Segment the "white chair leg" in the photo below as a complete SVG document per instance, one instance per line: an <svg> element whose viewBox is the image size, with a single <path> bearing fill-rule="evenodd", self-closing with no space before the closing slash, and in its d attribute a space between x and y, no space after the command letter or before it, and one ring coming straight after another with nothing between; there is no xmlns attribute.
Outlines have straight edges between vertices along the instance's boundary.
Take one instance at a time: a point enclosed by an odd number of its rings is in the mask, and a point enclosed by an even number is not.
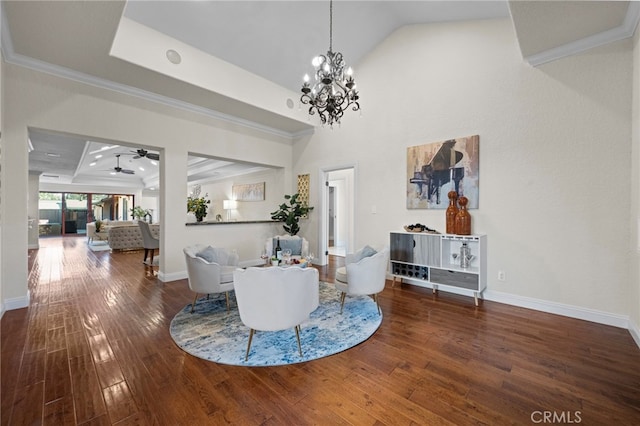
<svg viewBox="0 0 640 426"><path fill-rule="evenodd" d="M343 312L343 308L346 295L346 292L342 292L341 295L341 307L340 314L344 313Z"/></svg>

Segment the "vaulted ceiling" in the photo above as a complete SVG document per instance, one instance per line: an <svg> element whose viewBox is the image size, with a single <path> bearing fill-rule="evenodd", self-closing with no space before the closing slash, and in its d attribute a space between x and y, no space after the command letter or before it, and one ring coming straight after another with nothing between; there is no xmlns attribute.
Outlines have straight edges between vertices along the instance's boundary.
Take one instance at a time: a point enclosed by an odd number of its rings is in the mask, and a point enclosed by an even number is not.
<svg viewBox="0 0 640 426"><path fill-rule="evenodd" d="M70 1L2 1L2 50L8 62L36 69L190 110L287 136L313 131L312 124L295 109L287 105L287 99L297 103L301 75L310 71L312 57L329 49L329 1ZM405 25L471 19L512 18L524 60L537 65L599 45L631 36L638 19L638 2L562 1L336 1L333 6L333 48L342 52L357 72L359 62L392 32ZM89 166L95 159L89 154L112 141L87 141L72 135L62 135L31 129L30 136L34 151L29 157L32 171L58 175L68 182L90 182L98 169L108 174L116 160L113 154L105 164ZM143 159L134 159L130 152L142 147L119 147L122 163L136 171L135 175L118 174L117 179L137 179L137 185L145 187L157 185L156 171L138 170ZM276 105L238 92L237 86L246 83L267 88L280 99ZM256 165L234 165L212 159L208 159L212 175L223 179L226 168L231 173L256 170ZM170 48L181 56L181 64L173 64L166 55ZM210 70L197 81L189 69ZM201 163L199 169L200 180L204 179L205 164ZM140 33L145 35L146 44L142 43Z"/></svg>

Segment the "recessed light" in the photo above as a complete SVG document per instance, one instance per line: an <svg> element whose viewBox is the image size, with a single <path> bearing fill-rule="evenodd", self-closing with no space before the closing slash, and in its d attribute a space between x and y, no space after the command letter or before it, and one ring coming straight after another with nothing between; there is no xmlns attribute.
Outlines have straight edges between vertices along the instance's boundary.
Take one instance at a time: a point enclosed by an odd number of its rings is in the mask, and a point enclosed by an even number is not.
<svg viewBox="0 0 640 426"><path fill-rule="evenodd" d="M92 162L88 165L90 166L94 166L98 163L96 162Z"/></svg>
<svg viewBox="0 0 640 426"><path fill-rule="evenodd" d="M142 167L139 167L140 172L141 171L142 171L146 170Z"/></svg>
<svg viewBox="0 0 640 426"><path fill-rule="evenodd" d="M150 161L152 165L156 166L158 163L156 161L152 160Z"/></svg>
<svg viewBox="0 0 640 426"><path fill-rule="evenodd" d="M116 175L116 172L110 172L111 175Z"/></svg>
<svg viewBox="0 0 640 426"><path fill-rule="evenodd" d="M151 187L148 189L152 190L155 190L155 187Z"/></svg>
<svg viewBox="0 0 640 426"><path fill-rule="evenodd" d="M51 153L47 152L45 155L50 157L54 157L57 158L61 157L61 154L57 153Z"/></svg>
<svg viewBox="0 0 640 426"><path fill-rule="evenodd" d="M95 156L95 160L96 159L102 158L103 155L101 154L99 154Z"/></svg>
<svg viewBox="0 0 640 426"><path fill-rule="evenodd" d="M166 51L166 56L169 61L174 64L180 64L181 62L181 55L176 51L172 49L170 49Z"/></svg>

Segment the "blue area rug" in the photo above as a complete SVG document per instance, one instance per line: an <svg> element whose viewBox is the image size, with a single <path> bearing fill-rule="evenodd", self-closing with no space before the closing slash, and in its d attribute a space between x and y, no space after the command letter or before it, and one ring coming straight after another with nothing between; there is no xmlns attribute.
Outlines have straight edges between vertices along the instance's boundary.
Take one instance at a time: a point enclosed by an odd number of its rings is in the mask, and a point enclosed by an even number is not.
<svg viewBox="0 0 640 426"><path fill-rule="evenodd" d="M332 285L320 282L319 307L312 313L307 321L302 323L300 337L303 355L299 355L294 328L273 332L255 331L248 360L244 361L249 333L249 329L240 320L234 293L230 292L231 309L227 313L224 294L212 295L208 301L206 297L197 300L194 313L190 314L191 304L188 305L175 316L170 325L170 334L178 346L191 355L207 360L224 364L246 366L274 366L305 362L338 353L350 348L368 339L380 326L383 317L378 314L376 303L369 296L347 297L345 301L344 312L340 314L339 291Z"/></svg>

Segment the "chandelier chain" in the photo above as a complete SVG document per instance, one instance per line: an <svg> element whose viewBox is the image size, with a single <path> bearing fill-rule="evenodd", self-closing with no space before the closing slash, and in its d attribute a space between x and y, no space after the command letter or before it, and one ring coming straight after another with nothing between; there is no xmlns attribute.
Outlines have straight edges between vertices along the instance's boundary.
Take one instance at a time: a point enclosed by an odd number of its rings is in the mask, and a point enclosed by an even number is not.
<svg viewBox="0 0 640 426"><path fill-rule="evenodd" d="M330 0L330 42L329 51L332 52L332 15L333 15L332 11L333 6L333 2L334 1Z"/></svg>

